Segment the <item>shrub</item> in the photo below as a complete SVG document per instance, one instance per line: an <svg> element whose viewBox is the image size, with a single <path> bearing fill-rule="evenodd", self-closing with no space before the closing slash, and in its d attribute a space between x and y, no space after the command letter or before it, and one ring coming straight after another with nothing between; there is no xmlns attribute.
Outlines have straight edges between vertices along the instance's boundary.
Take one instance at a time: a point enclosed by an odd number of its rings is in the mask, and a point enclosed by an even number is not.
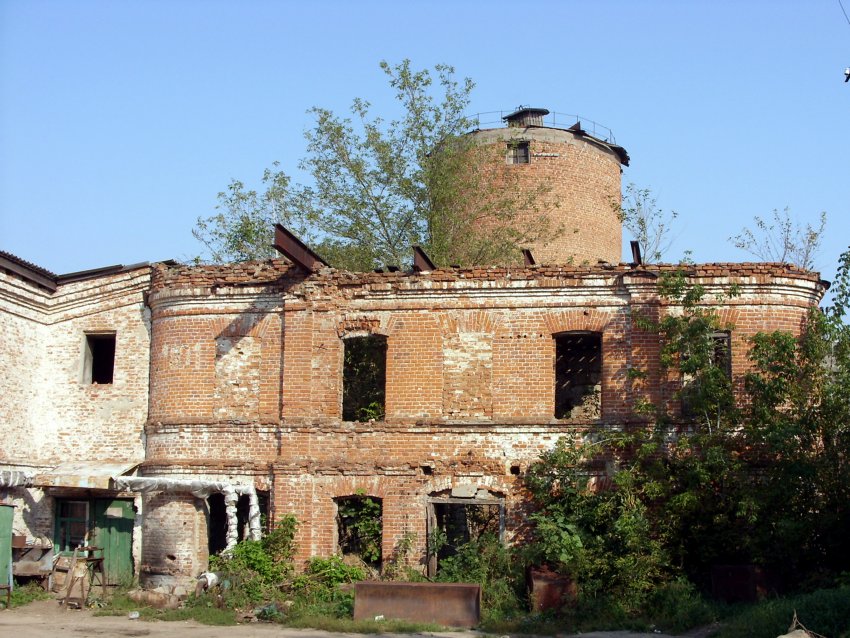
<svg viewBox="0 0 850 638"><path fill-rule="evenodd" d="M292 558L295 551L294 537L297 526L295 518L291 516L281 518L273 531L260 541L245 540L239 543L229 552L210 557L210 570L221 573L228 584L221 588L224 605L231 607L239 607L250 606L276 599L280 596L281 588L293 571Z"/></svg>
<svg viewBox="0 0 850 638"><path fill-rule="evenodd" d="M795 612L799 621L810 631L835 638L850 636L850 586L836 589L822 590L804 595L767 600L747 608L729 619L716 638L774 638L787 632Z"/></svg>
<svg viewBox="0 0 850 638"><path fill-rule="evenodd" d="M525 583L524 568L515 551L504 546L496 535L486 533L480 537L460 546L455 554L440 560L436 580L440 582L458 582L479 583L482 588L482 615L488 620L496 620L509 617L518 613L523 608Z"/></svg>

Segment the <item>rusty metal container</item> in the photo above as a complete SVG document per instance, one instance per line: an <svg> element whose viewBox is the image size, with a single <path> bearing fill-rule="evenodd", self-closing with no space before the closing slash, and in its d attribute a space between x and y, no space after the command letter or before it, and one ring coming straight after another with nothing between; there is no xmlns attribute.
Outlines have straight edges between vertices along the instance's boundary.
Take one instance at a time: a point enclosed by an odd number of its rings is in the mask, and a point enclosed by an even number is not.
<svg viewBox="0 0 850 638"><path fill-rule="evenodd" d="M355 584L354 620L374 619L379 616L388 619L398 619L456 627L474 627L480 623L481 597L481 585L473 584L443 583L419 583L364 581Z"/></svg>
<svg viewBox="0 0 850 638"><path fill-rule="evenodd" d="M566 604L575 601L577 594L577 587L575 581L570 577L562 575L547 567L533 567L529 569L527 581L530 589L530 595L533 611L538 612L550 610L559 610Z"/></svg>
<svg viewBox="0 0 850 638"><path fill-rule="evenodd" d="M766 597L769 590L769 577L760 567L753 565L718 565L711 568L712 596L716 599L731 603L740 602L756 602Z"/></svg>

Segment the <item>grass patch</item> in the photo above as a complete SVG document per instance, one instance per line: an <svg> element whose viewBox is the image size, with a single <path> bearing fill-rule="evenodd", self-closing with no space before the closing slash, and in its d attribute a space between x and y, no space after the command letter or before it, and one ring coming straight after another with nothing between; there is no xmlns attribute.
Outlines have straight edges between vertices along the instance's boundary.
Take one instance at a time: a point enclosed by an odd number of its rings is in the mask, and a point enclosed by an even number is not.
<svg viewBox="0 0 850 638"><path fill-rule="evenodd" d="M39 584L35 582L29 582L23 585L16 585L11 594L10 607L17 607L23 606L37 600L43 600L50 599L51 595L43 590ZM5 591L4 595L0 597L0 606L5 606Z"/></svg>
<svg viewBox="0 0 850 638"><path fill-rule="evenodd" d="M120 609L109 607L95 611L93 616L124 616L130 611L138 611L140 619L151 621L180 621L193 620L204 625L231 626L237 624L234 610L200 607L186 607L178 609L166 610L136 605L127 609Z"/></svg>
<svg viewBox="0 0 850 638"><path fill-rule="evenodd" d="M819 590L809 594L767 600L748 607L731 616L724 622L724 626L716 636L718 638L774 638L787 632L796 610L798 619L810 631L833 638L850 638L850 586L837 589Z"/></svg>

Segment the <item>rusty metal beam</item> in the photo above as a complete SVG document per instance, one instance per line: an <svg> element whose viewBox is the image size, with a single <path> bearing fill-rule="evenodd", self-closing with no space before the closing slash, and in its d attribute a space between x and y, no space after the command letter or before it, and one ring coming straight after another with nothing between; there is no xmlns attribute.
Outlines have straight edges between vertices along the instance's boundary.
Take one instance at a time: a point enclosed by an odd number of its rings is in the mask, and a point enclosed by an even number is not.
<svg viewBox="0 0 850 638"><path fill-rule="evenodd" d="M522 249L522 252L524 260L525 266L533 266L537 264L530 249Z"/></svg>
<svg viewBox="0 0 850 638"><path fill-rule="evenodd" d="M419 272L436 270L436 267L425 252L418 246L413 246L414 259L413 264L414 271Z"/></svg>
<svg viewBox="0 0 850 638"><path fill-rule="evenodd" d="M632 265L640 265L643 263L639 241L633 240L630 243L633 261L632 260Z"/></svg>
<svg viewBox="0 0 850 638"><path fill-rule="evenodd" d="M279 223L275 225L275 237L273 247L286 257L291 261L305 270L312 272L322 266L328 266L327 262L324 260L292 233Z"/></svg>

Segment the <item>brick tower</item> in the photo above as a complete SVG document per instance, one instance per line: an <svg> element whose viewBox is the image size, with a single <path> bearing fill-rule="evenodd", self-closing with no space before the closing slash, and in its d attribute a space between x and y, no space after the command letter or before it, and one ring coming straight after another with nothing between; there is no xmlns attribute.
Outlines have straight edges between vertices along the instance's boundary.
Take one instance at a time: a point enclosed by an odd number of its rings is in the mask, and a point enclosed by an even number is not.
<svg viewBox="0 0 850 638"><path fill-rule="evenodd" d="M613 207L621 198L621 166L629 164L627 151L615 143L609 130L594 124L590 131L584 130L580 121L563 128L546 124L543 118L551 113L546 109L522 107L502 118L506 127L478 129L470 133L476 143L493 150L484 154L493 164L493 182L508 183L514 188L541 189L536 210L519 214L519 224L536 215L544 214L551 220L553 233L529 246L537 263L554 263L595 264L600 261L617 263L621 261L622 239L622 225Z"/></svg>

